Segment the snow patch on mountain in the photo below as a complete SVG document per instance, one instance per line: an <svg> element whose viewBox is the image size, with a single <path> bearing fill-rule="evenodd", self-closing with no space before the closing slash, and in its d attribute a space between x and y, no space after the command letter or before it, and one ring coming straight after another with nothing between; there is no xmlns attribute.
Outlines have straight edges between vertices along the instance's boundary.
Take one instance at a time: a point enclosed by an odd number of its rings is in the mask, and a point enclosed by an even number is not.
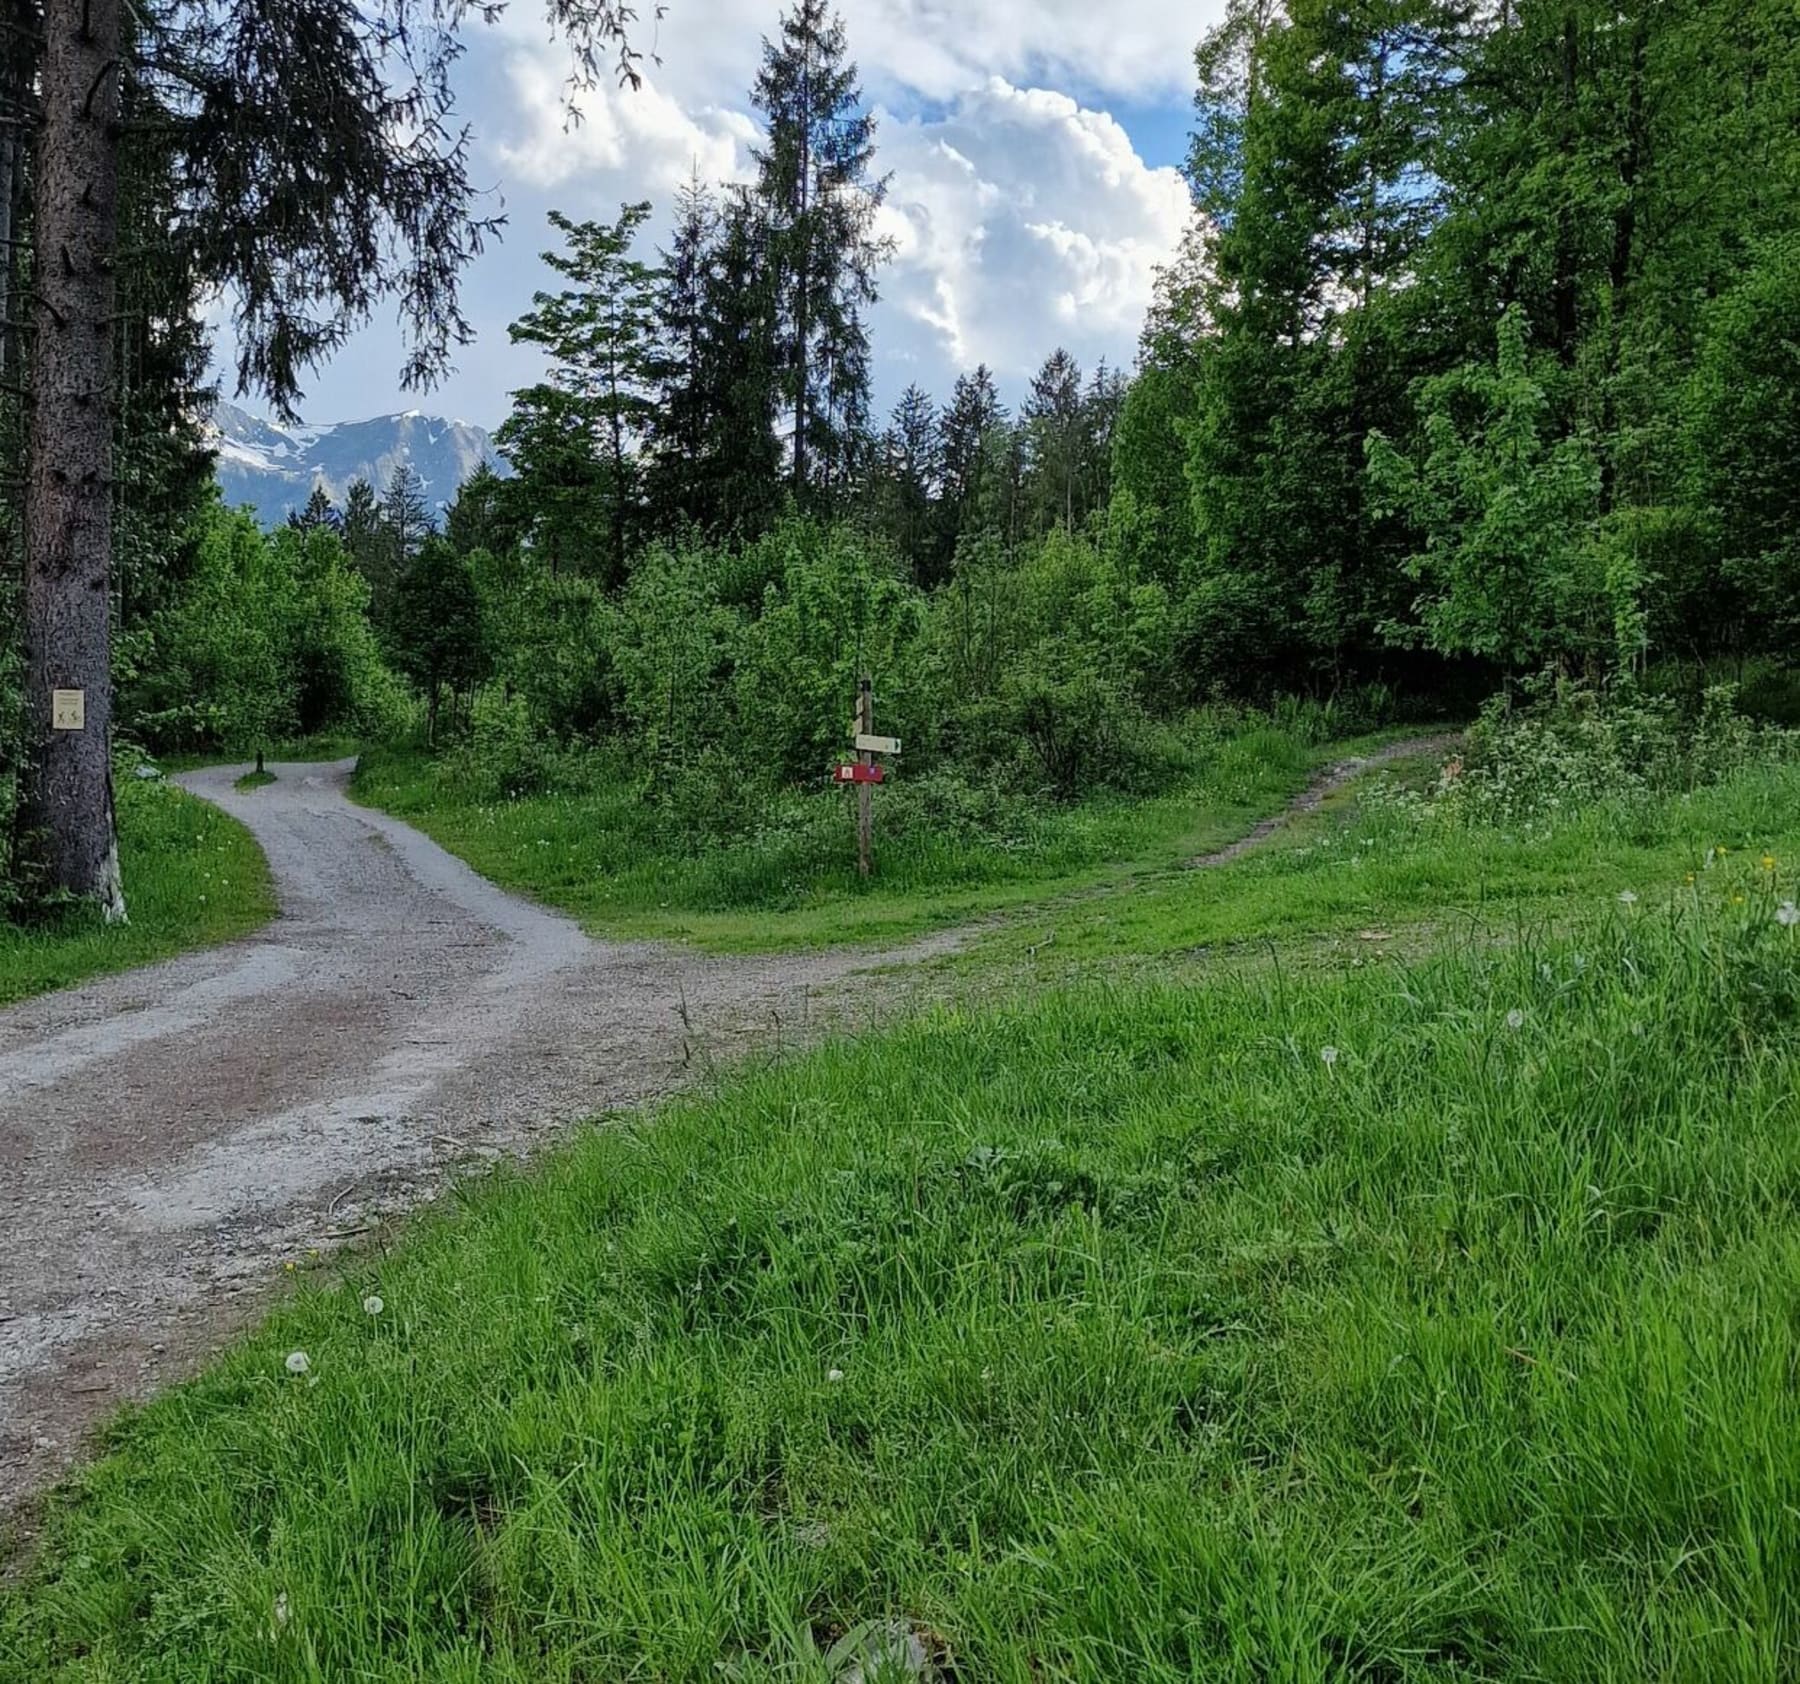
<svg viewBox="0 0 1800 1684"><path fill-rule="evenodd" d="M290 511L304 505L317 483L341 506L354 479L365 478L380 492L401 462L409 463L423 480L427 502L442 512L465 479L484 461L504 475L510 471L486 430L463 421L426 415L418 411L326 425L280 425L223 401L216 403L203 425L206 441L215 454L215 473L227 506L249 506L266 526L280 523Z"/></svg>

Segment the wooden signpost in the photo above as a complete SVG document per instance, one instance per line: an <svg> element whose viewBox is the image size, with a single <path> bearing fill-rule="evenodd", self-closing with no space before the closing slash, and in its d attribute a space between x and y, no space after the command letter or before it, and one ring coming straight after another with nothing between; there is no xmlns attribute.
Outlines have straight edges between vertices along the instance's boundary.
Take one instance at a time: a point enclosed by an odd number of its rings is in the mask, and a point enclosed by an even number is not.
<svg viewBox="0 0 1800 1684"><path fill-rule="evenodd" d="M900 739L874 735L873 727L872 681L866 677L860 681L856 714L851 723L851 734L856 760L835 769L834 782L855 786L857 799L856 813L859 874L866 878L872 874L872 853L873 787L885 781L886 769L875 761L874 755L898 756L901 750Z"/></svg>

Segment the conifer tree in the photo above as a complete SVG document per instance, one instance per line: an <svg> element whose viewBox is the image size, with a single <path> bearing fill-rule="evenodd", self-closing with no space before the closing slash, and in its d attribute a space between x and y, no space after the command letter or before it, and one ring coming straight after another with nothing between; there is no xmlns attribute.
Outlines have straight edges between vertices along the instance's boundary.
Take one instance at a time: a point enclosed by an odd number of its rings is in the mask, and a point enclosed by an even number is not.
<svg viewBox="0 0 1800 1684"><path fill-rule="evenodd" d="M987 447L988 434L1007 420L991 370L984 364L957 379L950 404L943 416L941 444L943 491L940 503L939 574L947 573L962 536L977 529L984 504L984 473L991 457Z"/></svg>
<svg viewBox="0 0 1800 1684"><path fill-rule="evenodd" d="M341 526L342 518L322 481L315 481L306 504L300 510L290 510L287 523L292 527L303 532L324 529L336 530Z"/></svg>
<svg viewBox="0 0 1800 1684"><path fill-rule="evenodd" d="M401 460L392 470L381 502L381 526L385 540L390 581L403 577L435 526L426 498L423 481L409 461Z"/></svg>
<svg viewBox="0 0 1800 1684"><path fill-rule="evenodd" d="M774 42L767 41L752 98L768 122L765 144L756 152L758 201L766 218L775 298L776 349L781 404L788 423L789 468L796 498L805 506L827 506L851 474L867 426L869 345L862 311L876 299L876 274L889 249L874 233L875 216L886 196L887 181L873 176L875 121L863 108L856 66L848 60L845 26L824 0L795 0Z"/></svg>
<svg viewBox="0 0 1800 1684"><path fill-rule="evenodd" d="M708 358L710 277L717 255L720 213L716 197L696 173L678 192L669 246L660 251L660 279L655 298L655 322L659 340L658 387L650 428L652 444L648 499L665 526L711 525L704 504L705 457L711 445L715 416L704 376Z"/></svg>
<svg viewBox="0 0 1800 1684"><path fill-rule="evenodd" d="M1059 523L1072 529L1085 509L1081 497L1083 469L1087 454L1085 434L1086 414L1079 363L1060 347L1050 354L1034 379L1021 413L1026 458L1027 493L1035 526L1042 531Z"/></svg>
<svg viewBox="0 0 1800 1684"><path fill-rule="evenodd" d="M922 584L935 583L934 518L942 471L942 446L938 415L933 401L917 384L909 385L893 411L891 425L884 441L887 524L896 549L915 579Z"/></svg>

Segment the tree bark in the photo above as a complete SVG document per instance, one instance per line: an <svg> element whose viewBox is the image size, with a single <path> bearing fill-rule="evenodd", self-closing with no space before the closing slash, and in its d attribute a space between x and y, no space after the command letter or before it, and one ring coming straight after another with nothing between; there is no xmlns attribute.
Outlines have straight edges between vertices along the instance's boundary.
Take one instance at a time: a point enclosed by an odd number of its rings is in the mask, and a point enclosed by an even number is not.
<svg viewBox="0 0 1800 1684"><path fill-rule="evenodd" d="M96 902L111 922L126 916L118 862L110 754L112 703L110 648L112 357L118 214L121 0L45 0L42 78L44 117L36 179L34 353L26 502L25 604L28 728L34 736L21 805L21 841L43 887ZM55 690L84 692L82 729L52 729Z"/></svg>

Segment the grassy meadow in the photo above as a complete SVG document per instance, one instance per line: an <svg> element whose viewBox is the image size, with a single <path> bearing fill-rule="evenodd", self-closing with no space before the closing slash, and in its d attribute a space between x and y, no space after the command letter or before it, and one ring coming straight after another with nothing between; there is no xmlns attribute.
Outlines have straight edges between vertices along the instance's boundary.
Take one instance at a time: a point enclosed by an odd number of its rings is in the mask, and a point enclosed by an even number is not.
<svg viewBox="0 0 1800 1684"><path fill-rule="evenodd" d="M588 1131L532 1171L496 1173L337 1281L318 1281L200 1378L117 1424L106 1454L52 1504L44 1544L0 1604L0 1678L38 1680L837 1680L872 1629L904 1624L950 1679L985 1680L1785 1680L1800 1663L1800 1214L1800 946L1792 769L1770 764L1704 791L1583 814L1536 845L1477 832L1437 837L1392 800L1343 805L1251 860L1075 897L1057 915L1084 965L1131 945L1116 974L1033 988L1001 938L966 961L977 987L1014 1005L941 1004L878 1034L730 1076L698 1097ZM1482 909L1380 964L1321 958L1289 904L1354 922L1376 871L1375 907ZM1268 936L1192 975L1178 965L1191 939L1245 940Z"/></svg>
<svg viewBox="0 0 1800 1684"><path fill-rule="evenodd" d="M247 830L215 808L164 782L124 777L116 785L121 867L126 886L129 922L110 927L86 910L21 925L0 920L0 1005L245 935L273 916L276 902L266 862Z"/></svg>
<svg viewBox="0 0 1800 1684"><path fill-rule="evenodd" d="M1168 867L1232 842L1299 792L1317 769L1358 746L1318 743L1310 734L1268 722L1230 730L1198 730L1169 792L1145 800L1102 792L1068 805L934 776L911 778L903 761L893 782L876 791L876 874L867 884L856 876L852 795L795 794L723 838L677 820L646 797L645 781L597 756L573 787L515 798L493 795L455 756L434 759L409 748L365 752L352 787L356 798L413 823L488 878L577 916L595 934L678 939L729 951L888 941L1077 890L1100 888L1143 870Z"/></svg>

